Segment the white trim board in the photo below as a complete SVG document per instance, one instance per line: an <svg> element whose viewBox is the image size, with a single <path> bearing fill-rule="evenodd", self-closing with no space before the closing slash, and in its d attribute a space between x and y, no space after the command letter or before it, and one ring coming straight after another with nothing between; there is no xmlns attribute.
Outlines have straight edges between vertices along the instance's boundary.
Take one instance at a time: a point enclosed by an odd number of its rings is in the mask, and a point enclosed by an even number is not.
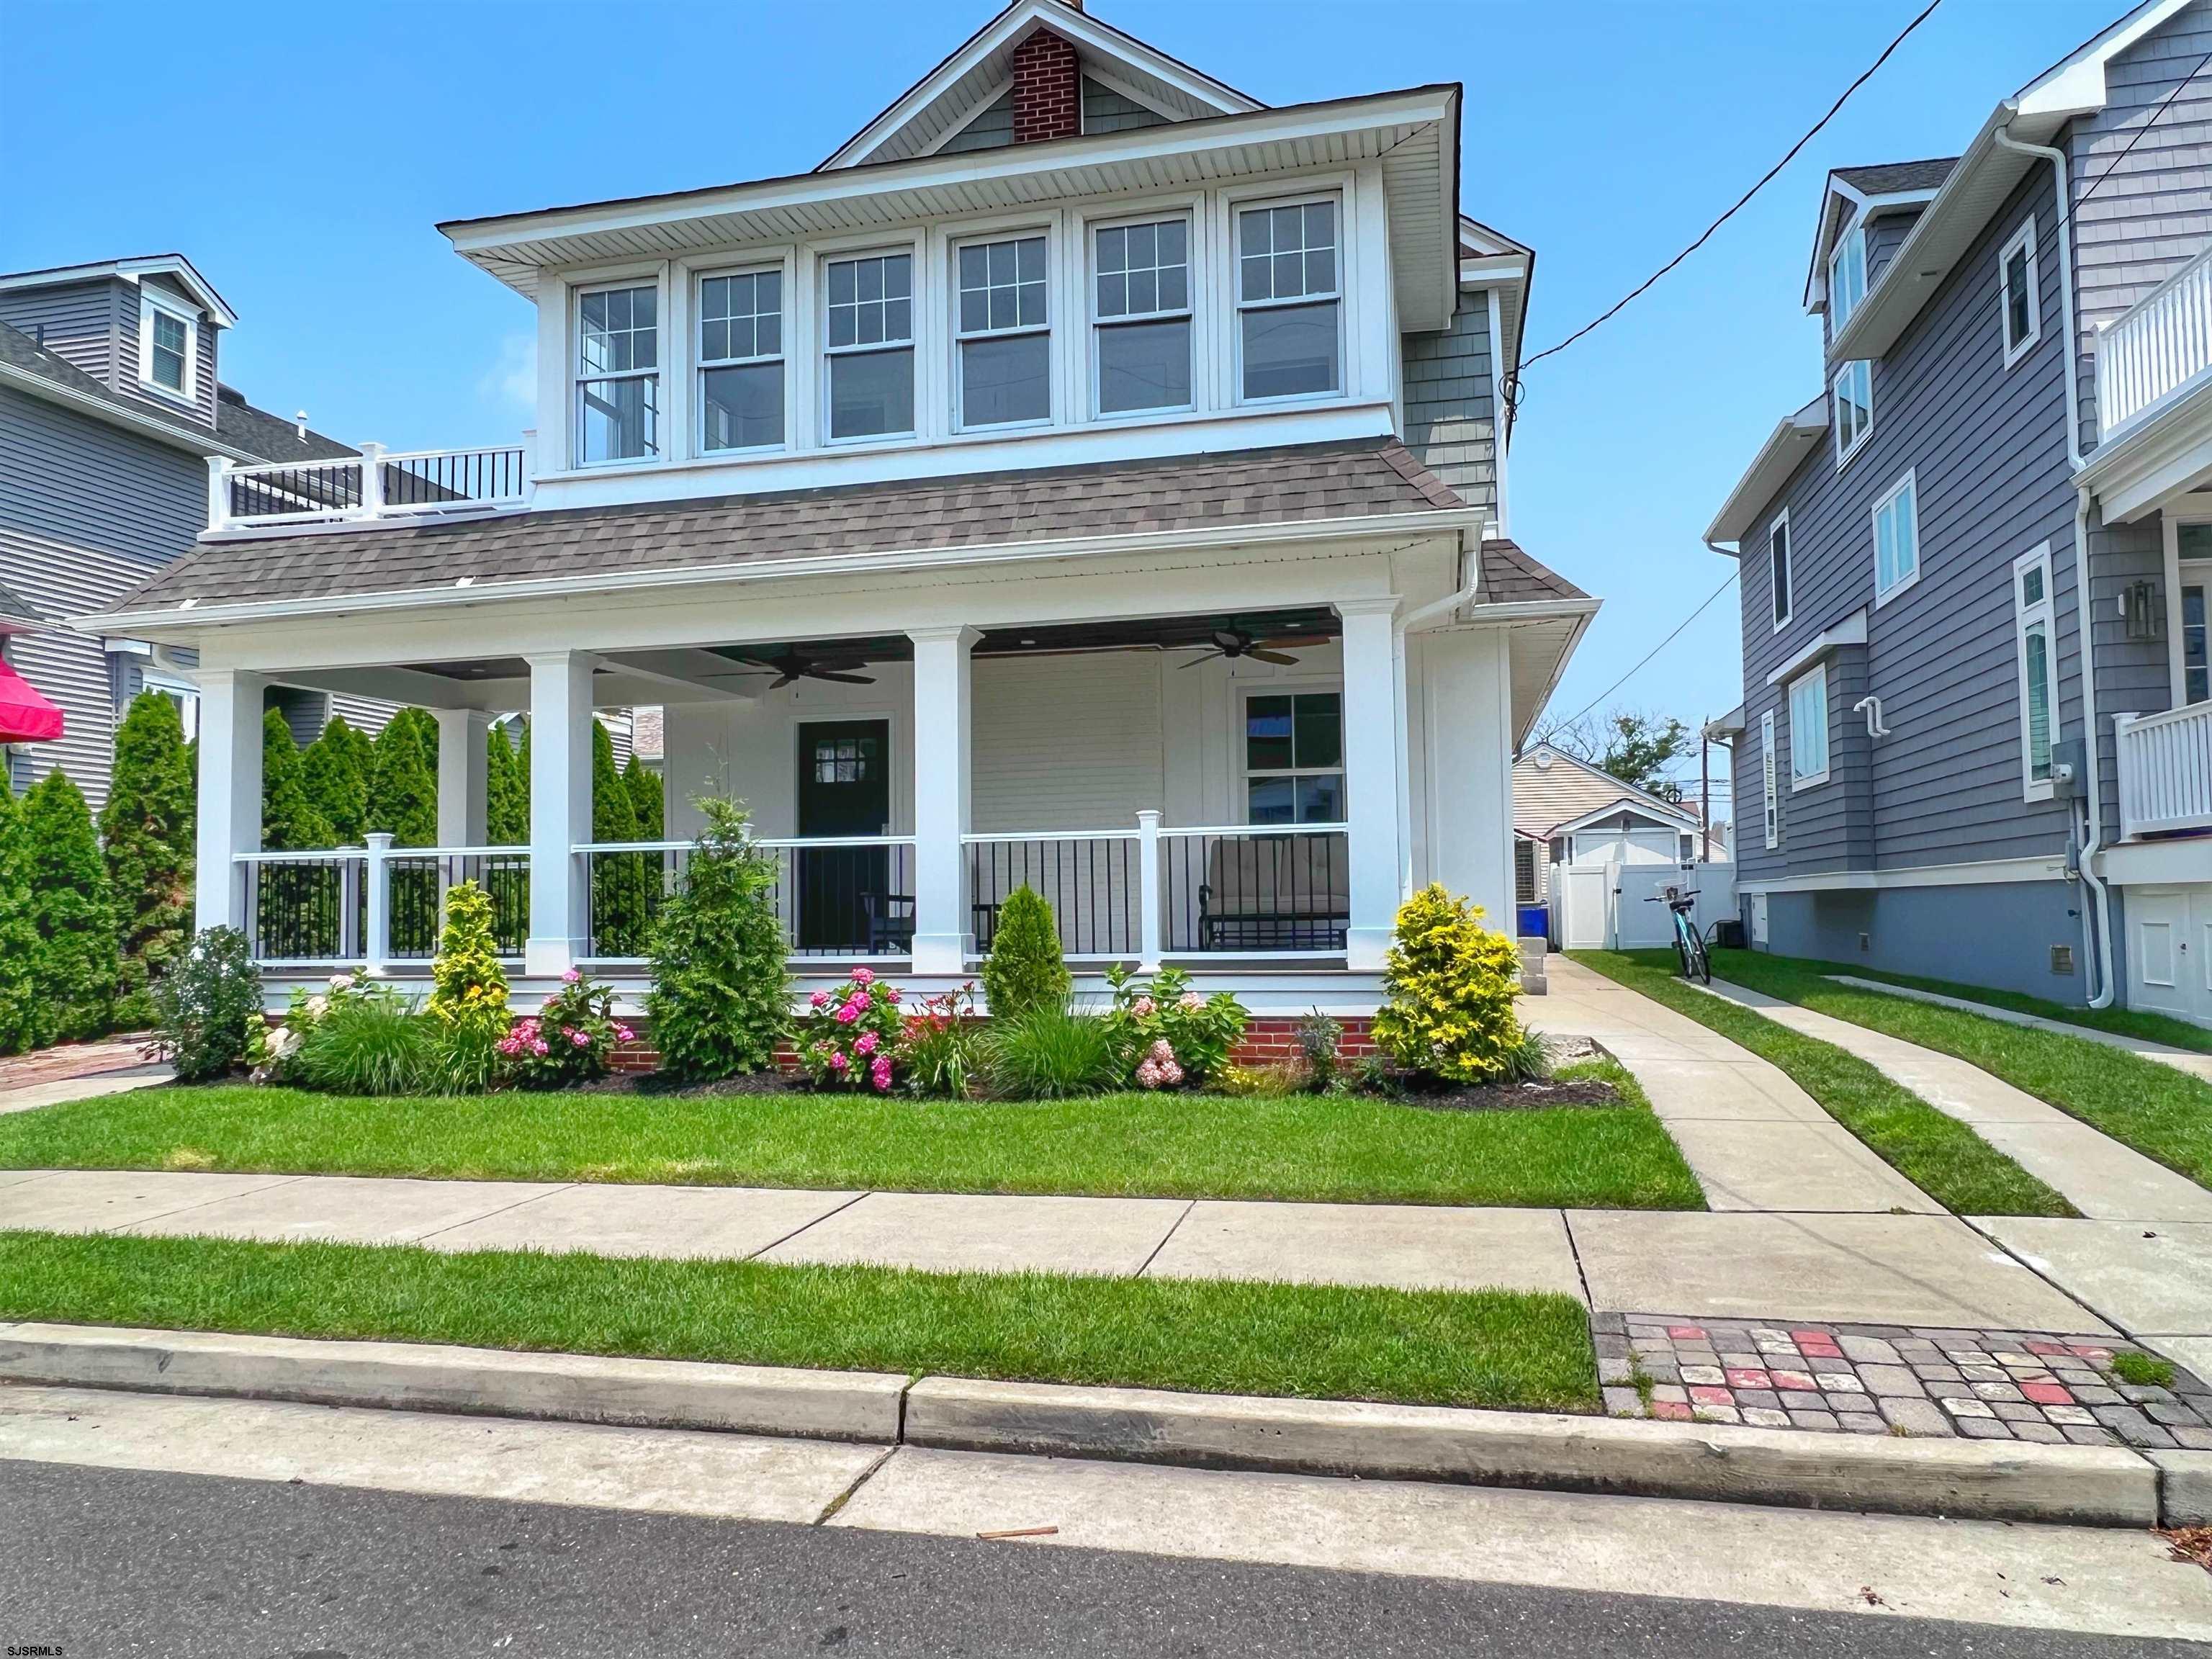
<svg viewBox="0 0 2212 1659"><path fill-rule="evenodd" d="M1829 872L1765 880L1739 880L1738 892L1749 895L1841 890L1855 890L1993 884L2068 879L2070 876L2063 857L2031 857L1880 870Z"/></svg>
<svg viewBox="0 0 2212 1659"><path fill-rule="evenodd" d="M1827 629L1766 676L1766 684L1771 687L1800 676L1811 664L1841 647L1865 645L1868 641L1868 610L1863 606L1844 620Z"/></svg>

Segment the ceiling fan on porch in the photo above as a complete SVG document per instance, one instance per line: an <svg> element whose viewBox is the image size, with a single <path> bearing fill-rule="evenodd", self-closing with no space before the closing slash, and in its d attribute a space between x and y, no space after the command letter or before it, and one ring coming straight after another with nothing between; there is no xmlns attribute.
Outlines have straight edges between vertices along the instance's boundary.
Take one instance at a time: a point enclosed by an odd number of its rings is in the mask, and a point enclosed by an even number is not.
<svg viewBox="0 0 2212 1659"><path fill-rule="evenodd" d="M746 660L776 672L777 678L772 681L769 690L779 690L803 678L849 684L875 684L874 677L849 672L866 665L866 659L855 657L811 657L793 645L774 655L749 657Z"/></svg>
<svg viewBox="0 0 2212 1659"><path fill-rule="evenodd" d="M1299 659L1289 652L1327 642L1324 635L1297 635L1259 640L1245 629L1232 627L1211 630L1212 648L1180 666L1188 670L1219 657L1233 659L1248 658L1279 665L1295 665Z"/></svg>

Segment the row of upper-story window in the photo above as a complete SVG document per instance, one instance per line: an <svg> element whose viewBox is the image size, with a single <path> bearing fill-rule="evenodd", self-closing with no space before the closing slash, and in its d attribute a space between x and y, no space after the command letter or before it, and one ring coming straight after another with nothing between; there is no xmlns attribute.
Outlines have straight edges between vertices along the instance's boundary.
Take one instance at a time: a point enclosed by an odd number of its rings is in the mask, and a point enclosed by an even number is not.
<svg viewBox="0 0 2212 1659"><path fill-rule="evenodd" d="M1019 223L849 247L780 250L762 260L573 285L566 390L571 465L584 467L690 456L707 459L911 439L937 431L963 435L1346 397L1354 300L1345 189L1332 188L1226 204L1224 246L1209 258L1209 218L1203 200L1126 216ZM671 429L669 389L680 374L690 393L682 429ZM687 319L672 319L669 281L680 283ZM945 402L941 422L925 404L935 387ZM1204 371L1211 362L1225 364L1223 386ZM941 380L923 359L941 350Z"/></svg>

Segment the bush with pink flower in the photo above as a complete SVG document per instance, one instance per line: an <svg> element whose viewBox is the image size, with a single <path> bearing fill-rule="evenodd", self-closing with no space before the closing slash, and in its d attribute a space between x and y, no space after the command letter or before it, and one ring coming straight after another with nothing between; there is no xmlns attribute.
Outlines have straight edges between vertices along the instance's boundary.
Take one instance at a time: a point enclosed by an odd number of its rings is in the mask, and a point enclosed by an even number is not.
<svg viewBox="0 0 2212 1659"><path fill-rule="evenodd" d="M613 988L591 982L576 969L563 973L560 989L544 1000L538 1014L516 1019L495 1048L504 1066L526 1087L558 1088L605 1075L617 1045L632 1039L635 1032L612 1015Z"/></svg>
<svg viewBox="0 0 2212 1659"><path fill-rule="evenodd" d="M1107 1018L1129 1066L1128 1076L1146 1091L1203 1085L1224 1068L1245 1028L1248 1014L1234 996L1224 991L1205 998L1191 988L1188 974L1176 968L1162 968L1147 983L1116 964L1106 969L1114 1000Z"/></svg>
<svg viewBox="0 0 2212 1659"><path fill-rule="evenodd" d="M809 999L811 1015L800 1038L799 1055L805 1070L818 1087L887 1093L891 1089L904 1023L900 991L861 966L840 987L812 993Z"/></svg>

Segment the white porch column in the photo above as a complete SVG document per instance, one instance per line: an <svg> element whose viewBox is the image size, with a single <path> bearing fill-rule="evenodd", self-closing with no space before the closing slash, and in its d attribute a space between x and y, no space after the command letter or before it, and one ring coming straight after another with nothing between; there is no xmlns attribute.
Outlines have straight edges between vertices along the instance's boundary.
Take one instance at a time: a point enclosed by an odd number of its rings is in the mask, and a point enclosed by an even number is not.
<svg viewBox="0 0 2212 1659"><path fill-rule="evenodd" d="M246 926L245 890L235 857L260 850L264 680L260 676L228 670L202 670L197 676L200 698L197 832L195 928Z"/></svg>
<svg viewBox="0 0 2212 1659"><path fill-rule="evenodd" d="M1400 601L1394 597L1340 602L1335 607L1342 620L1343 742L1346 775L1350 919L1346 944L1347 966L1355 970L1379 970L1388 951L1401 898L1399 698L1397 689L1395 617Z"/></svg>
<svg viewBox="0 0 2212 1659"><path fill-rule="evenodd" d="M965 902L963 842L970 823L970 651L978 630L962 626L910 631L914 646L915 866L915 930L912 954L915 973L963 973L973 943L971 917Z"/></svg>
<svg viewBox="0 0 2212 1659"><path fill-rule="evenodd" d="M470 709L441 709L434 711L439 731L438 771L438 845L442 848L476 847L485 845L488 833L488 744L490 714Z"/></svg>
<svg viewBox="0 0 2212 1659"><path fill-rule="evenodd" d="M574 964L588 948L586 890L573 847L589 839L592 819L592 656L577 651L531 655L531 870L530 931L525 950L525 971L532 975L558 975Z"/></svg>

